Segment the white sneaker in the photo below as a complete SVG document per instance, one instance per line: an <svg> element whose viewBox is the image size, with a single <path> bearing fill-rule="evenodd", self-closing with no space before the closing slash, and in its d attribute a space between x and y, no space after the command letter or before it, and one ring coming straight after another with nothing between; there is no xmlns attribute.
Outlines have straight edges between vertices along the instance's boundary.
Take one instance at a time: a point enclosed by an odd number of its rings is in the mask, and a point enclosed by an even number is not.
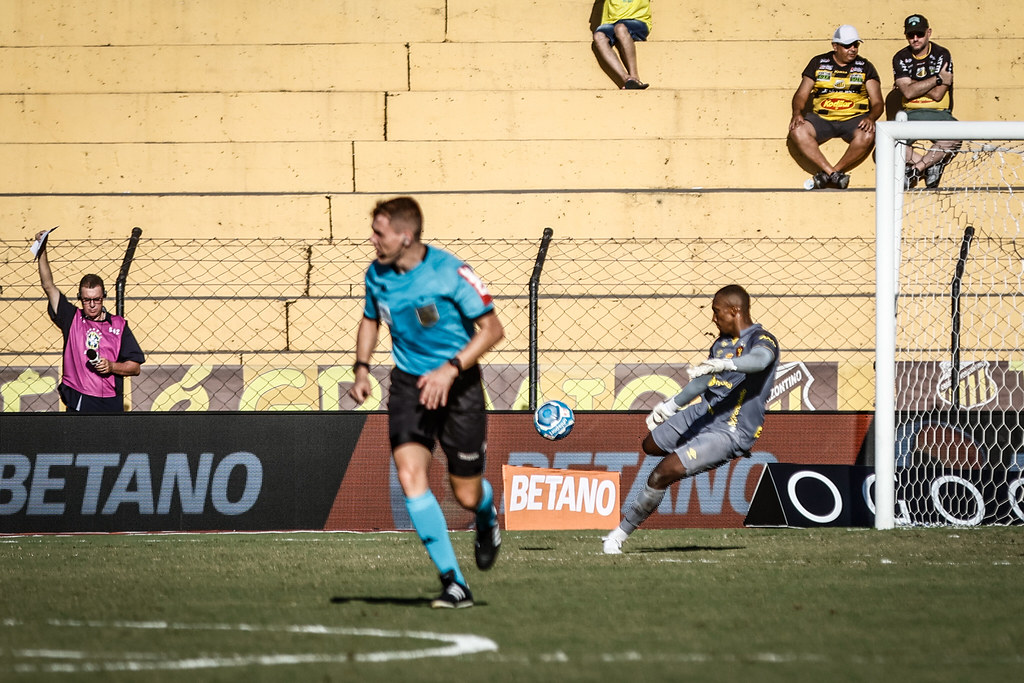
<svg viewBox="0 0 1024 683"><path fill-rule="evenodd" d="M610 535L602 538L603 544L603 554L622 554L622 541Z"/></svg>

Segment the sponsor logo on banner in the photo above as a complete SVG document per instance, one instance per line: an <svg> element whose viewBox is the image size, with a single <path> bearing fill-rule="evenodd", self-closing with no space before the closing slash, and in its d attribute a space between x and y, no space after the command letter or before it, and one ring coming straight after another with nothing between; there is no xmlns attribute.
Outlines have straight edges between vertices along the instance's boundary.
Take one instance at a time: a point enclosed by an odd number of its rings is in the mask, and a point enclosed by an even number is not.
<svg viewBox="0 0 1024 683"><path fill-rule="evenodd" d="M803 362L779 363L776 372L775 381L768 400L769 408L773 410L815 410L816 406L811 402L811 387L815 381L815 377Z"/></svg>
<svg viewBox="0 0 1024 683"><path fill-rule="evenodd" d="M510 530L559 529L612 529L619 523L619 472L547 469L504 465L502 469L505 510L505 527Z"/></svg>
<svg viewBox="0 0 1024 683"><path fill-rule="evenodd" d="M959 367L956 380L959 393L959 405L963 408L969 409L982 407L995 401L998 395L998 388L988 361L977 361L969 363L962 363ZM940 374L937 384L937 394L942 402L949 405L953 404L953 388L951 375L952 361L942 361L939 366Z"/></svg>

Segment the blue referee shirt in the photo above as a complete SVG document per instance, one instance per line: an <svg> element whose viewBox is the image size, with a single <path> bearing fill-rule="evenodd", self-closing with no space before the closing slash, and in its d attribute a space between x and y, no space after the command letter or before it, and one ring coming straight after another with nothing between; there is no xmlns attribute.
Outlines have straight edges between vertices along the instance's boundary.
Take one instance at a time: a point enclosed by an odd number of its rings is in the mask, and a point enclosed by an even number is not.
<svg viewBox="0 0 1024 683"><path fill-rule="evenodd" d="M474 320L493 310L492 298L483 282L469 266L447 251L428 245L423 261L412 270L402 273L391 266L374 261L366 271L364 316L388 324L392 340L392 351L396 367L413 375L423 375L439 367L465 347L475 332Z"/></svg>

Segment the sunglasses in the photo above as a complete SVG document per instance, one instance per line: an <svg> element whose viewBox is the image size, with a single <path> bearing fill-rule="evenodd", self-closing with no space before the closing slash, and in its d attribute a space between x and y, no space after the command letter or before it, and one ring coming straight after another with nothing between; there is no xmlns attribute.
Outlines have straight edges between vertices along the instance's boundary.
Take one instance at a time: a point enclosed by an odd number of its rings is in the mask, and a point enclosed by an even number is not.
<svg viewBox="0 0 1024 683"><path fill-rule="evenodd" d="M859 41L847 44L839 43L840 47L841 47L848 50L859 46Z"/></svg>
<svg viewBox="0 0 1024 683"><path fill-rule="evenodd" d="M917 38L923 38L925 34L924 32L911 32L906 34L905 34L908 39Z"/></svg>
<svg viewBox="0 0 1024 683"><path fill-rule="evenodd" d="M92 303L101 303L105 300L102 296L97 298L84 298L80 299L83 303L87 304Z"/></svg>

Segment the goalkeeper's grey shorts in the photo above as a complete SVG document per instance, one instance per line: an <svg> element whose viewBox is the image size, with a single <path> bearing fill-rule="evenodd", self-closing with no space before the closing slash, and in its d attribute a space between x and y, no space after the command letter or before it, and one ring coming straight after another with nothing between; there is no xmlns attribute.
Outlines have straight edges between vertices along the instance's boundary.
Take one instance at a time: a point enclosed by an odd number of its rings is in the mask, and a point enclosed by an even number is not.
<svg viewBox="0 0 1024 683"><path fill-rule="evenodd" d="M657 427L652 433L653 440L663 451L676 453L687 472L687 476L692 476L715 468L733 459L748 455L749 451L740 444L736 435L725 426L715 422L713 415L684 409Z"/></svg>

